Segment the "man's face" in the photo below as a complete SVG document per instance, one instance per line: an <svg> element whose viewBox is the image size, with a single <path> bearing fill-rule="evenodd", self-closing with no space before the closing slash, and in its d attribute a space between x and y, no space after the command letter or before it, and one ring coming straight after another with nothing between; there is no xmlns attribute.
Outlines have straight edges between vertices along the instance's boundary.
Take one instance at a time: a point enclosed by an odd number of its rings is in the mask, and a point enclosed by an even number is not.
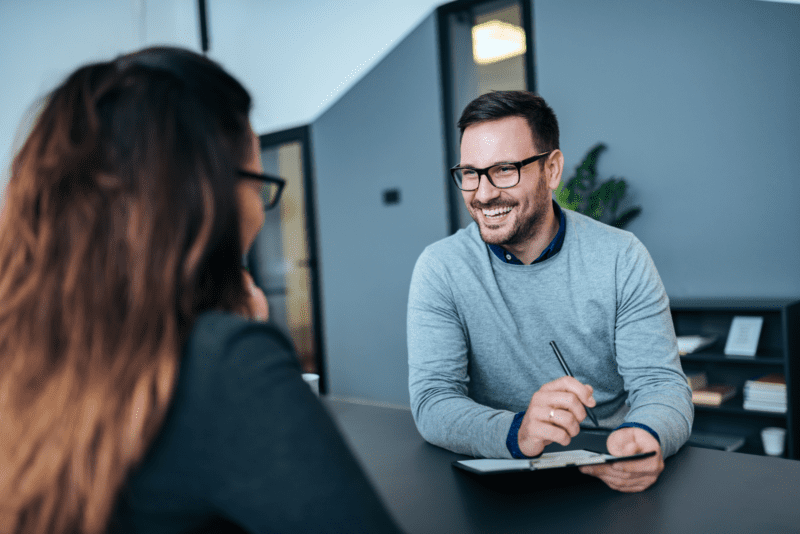
<svg viewBox="0 0 800 534"><path fill-rule="evenodd" d="M527 244L543 229L551 207L551 188L556 187L560 178L560 173L552 186L552 177L542 169L539 161L523 167L520 171L520 181L516 186L506 189L497 189L487 179L485 175L481 177L478 189L474 191L461 191L467 209L479 227L481 237L485 243L508 246L512 251L525 249ZM475 124L465 128L461 143L461 160L459 165L483 169L500 163L521 161L541 152L533 144L530 128L523 117L509 117L503 119Z"/></svg>

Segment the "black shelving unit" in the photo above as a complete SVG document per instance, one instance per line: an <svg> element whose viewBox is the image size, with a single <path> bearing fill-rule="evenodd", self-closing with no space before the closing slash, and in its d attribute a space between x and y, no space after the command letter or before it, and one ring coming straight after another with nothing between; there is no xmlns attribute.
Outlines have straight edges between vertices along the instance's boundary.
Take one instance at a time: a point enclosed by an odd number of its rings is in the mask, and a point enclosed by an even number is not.
<svg viewBox="0 0 800 534"><path fill-rule="evenodd" d="M682 356L681 360L685 373L705 371L710 384L730 384L736 386L737 394L719 407L695 406L694 430L703 431L745 436L745 444L739 452L764 455L760 434L761 428L774 426L786 428L787 433L784 457L800 460L800 364L800 299L671 299L672 316L677 335L718 335L718 340L714 345L695 353ZM769 373L781 373L786 377L787 395L787 413L776 413L743 409L743 393L745 381ZM725 356L724 349L731 322L735 316L760 316L764 318L756 356L751 358Z"/></svg>

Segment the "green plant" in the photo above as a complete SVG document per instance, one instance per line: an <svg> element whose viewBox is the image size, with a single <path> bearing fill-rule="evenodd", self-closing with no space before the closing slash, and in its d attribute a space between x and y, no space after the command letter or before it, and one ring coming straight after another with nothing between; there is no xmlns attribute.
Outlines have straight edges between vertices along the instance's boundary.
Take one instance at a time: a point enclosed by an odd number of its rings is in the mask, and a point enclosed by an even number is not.
<svg viewBox="0 0 800 534"><path fill-rule="evenodd" d="M560 206L586 215L617 228L623 228L641 213L641 207L637 206L625 210L621 214L617 214L620 204L626 193L627 184L623 178L613 177L606 180L598 180L597 173L597 161L600 154L607 148L605 144L599 143L589 150L581 164L577 166L575 175L565 182L563 180L556 190L556 199Z"/></svg>

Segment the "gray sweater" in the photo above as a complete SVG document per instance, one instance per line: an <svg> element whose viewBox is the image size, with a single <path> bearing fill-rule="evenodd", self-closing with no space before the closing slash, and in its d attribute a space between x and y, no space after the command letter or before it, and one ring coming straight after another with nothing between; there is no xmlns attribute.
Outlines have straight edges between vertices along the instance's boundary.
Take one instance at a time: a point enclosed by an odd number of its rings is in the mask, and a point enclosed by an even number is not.
<svg viewBox="0 0 800 534"><path fill-rule="evenodd" d="M667 295L647 250L634 235L565 209L567 224L563 247L557 255L534 265L510 265L497 258L482 241L476 223L426 248L418 259L412 277L408 307L409 386L412 412L421 435L432 444L475 457L510 458L505 442L514 414L526 409L532 396L542 385L565 375L548 343L555 339L577 380L592 385L597 405L594 411L602 428L614 428L623 422L641 422L659 433L664 458L675 453L689 437L693 416L691 393L680 364ZM591 426L587 418L581 425Z"/></svg>

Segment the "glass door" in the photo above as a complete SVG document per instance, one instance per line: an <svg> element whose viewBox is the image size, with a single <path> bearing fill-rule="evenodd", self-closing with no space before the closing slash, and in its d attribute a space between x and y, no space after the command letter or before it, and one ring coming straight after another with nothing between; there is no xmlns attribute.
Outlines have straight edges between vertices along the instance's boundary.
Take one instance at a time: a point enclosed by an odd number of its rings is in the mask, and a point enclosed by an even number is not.
<svg viewBox="0 0 800 534"><path fill-rule="evenodd" d="M325 392L320 325L319 296L314 218L311 189L309 140L308 126L260 136L264 172L285 178L286 184L280 202L273 210L267 211L265 223L248 255L247 261L255 282L266 294L269 305L269 321L285 332L292 339L304 372L320 373L320 391Z"/></svg>
<svg viewBox="0 0 800 534"><path fill-rule="evenodd" d="M458 163L460 156L460 135L456 123L466 105L475 98L493 90L535 90L534 84L532 38L528 29L532 29L531 2L515 0L459 1L439 7L440 48L445 109L444 115L448 162L448 168ZM464 206L460 192L450 180L448 171L451 233L472 223L472 218Z"/></svg>

